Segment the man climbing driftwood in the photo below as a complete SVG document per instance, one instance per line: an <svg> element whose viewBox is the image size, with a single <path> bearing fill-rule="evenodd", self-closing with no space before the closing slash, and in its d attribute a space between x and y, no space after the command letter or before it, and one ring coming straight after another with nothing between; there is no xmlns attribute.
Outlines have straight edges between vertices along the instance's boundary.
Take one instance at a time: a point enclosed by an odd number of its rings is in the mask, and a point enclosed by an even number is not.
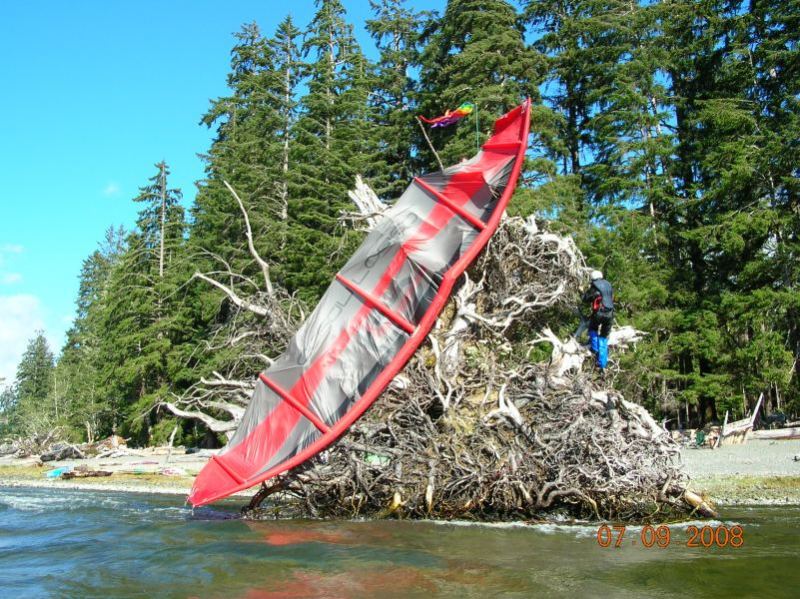
<svg viewBox="0 0 800 599"><path fill-rule="evenodd" d="M590 276L592 285L583 293L582 302L589 305L590 313L588 324L588 329L590 348L596 359L597 366L603 374L608 363L608 337L611 331L614 315L613 289L610 283L604 279L602 271L592 270Z"/></svg>

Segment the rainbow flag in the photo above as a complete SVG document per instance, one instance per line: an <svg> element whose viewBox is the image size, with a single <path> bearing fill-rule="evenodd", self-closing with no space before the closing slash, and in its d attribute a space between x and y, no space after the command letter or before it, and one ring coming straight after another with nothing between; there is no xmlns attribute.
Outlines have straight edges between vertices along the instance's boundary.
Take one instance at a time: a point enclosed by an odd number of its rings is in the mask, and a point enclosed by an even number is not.
<svg viewBox="0 0 800 599"><path fill-rule="evenodd" d="M469 115L474 111L475 105L469 101L461 104L458 108L452 111L447 110L444 115L430 119L420 116L420 119L424 122L428 124L433 128L448 126Z"/></svg>

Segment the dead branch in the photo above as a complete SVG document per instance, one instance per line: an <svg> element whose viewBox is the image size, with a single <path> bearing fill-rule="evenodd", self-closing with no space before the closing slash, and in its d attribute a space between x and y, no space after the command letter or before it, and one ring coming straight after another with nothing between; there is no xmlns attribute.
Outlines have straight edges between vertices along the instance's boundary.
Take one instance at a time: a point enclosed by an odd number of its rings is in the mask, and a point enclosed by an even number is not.
<svg viewBox="0 0 800 599"><path fill-rule="evenodd" d="M260 316L267 316L269 313L268 309L250 302L240 297L230 288L210 277L200 272L195 272L192 278L200 279L223 291L234 304L239 307L250 311Z"/></svg>
<svg viewBox="0 0 800 599"><path fill-rule="evenodd" d="M239 206L243 216L246 228L246 236L250 253L259 265L261 269L264 279L265 287L267 294L272 295L274 291L270 276L270 268L268 263L260 256L255 248L249 217L244 205L242 201L234 189L227 181L223 181L224 184L236 200Z"/></svg>
<svg viewBox="0 0 800 599"><path fill-rule="evenodd" d="M347 211L342 213L340 220L350 222L355 228L360 228L361 223L364 223L366 230L372 229L388 208L377 196L377 194L365 183L360 175L356 175L354 189L348 191L348 196L353 202L357 208L356 212Z"/></svg>

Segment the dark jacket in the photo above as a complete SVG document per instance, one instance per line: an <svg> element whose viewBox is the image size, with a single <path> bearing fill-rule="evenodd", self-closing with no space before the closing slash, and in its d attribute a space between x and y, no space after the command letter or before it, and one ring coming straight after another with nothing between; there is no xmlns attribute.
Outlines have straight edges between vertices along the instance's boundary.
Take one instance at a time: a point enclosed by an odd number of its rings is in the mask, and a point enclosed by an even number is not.
<svg viewBox="0 0 800 599"><path fill-rule="evenodd" d="M590 304L594 313L602 308L606 312L613 311L614 307L613 298L613 290L611 284L604 279L597 279L591 283L591 287L583 294L583 301ZM601 300L596 303L597 298Z"/></svg>

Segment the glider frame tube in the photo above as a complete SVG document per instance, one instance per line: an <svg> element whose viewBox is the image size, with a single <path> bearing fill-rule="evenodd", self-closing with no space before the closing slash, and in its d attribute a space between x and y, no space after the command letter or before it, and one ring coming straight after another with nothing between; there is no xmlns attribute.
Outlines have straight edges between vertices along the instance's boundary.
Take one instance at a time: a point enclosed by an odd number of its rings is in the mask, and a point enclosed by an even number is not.
<svg viewBox="0 0 800 599"><path fill-rule="evenodd" d="M467 222L480 231L482 231L486 228L487 224L463 208L454 203L442 193L417 176L415 183L425 191L435 197L439 202L445 206L452 212Z"/></svg>

